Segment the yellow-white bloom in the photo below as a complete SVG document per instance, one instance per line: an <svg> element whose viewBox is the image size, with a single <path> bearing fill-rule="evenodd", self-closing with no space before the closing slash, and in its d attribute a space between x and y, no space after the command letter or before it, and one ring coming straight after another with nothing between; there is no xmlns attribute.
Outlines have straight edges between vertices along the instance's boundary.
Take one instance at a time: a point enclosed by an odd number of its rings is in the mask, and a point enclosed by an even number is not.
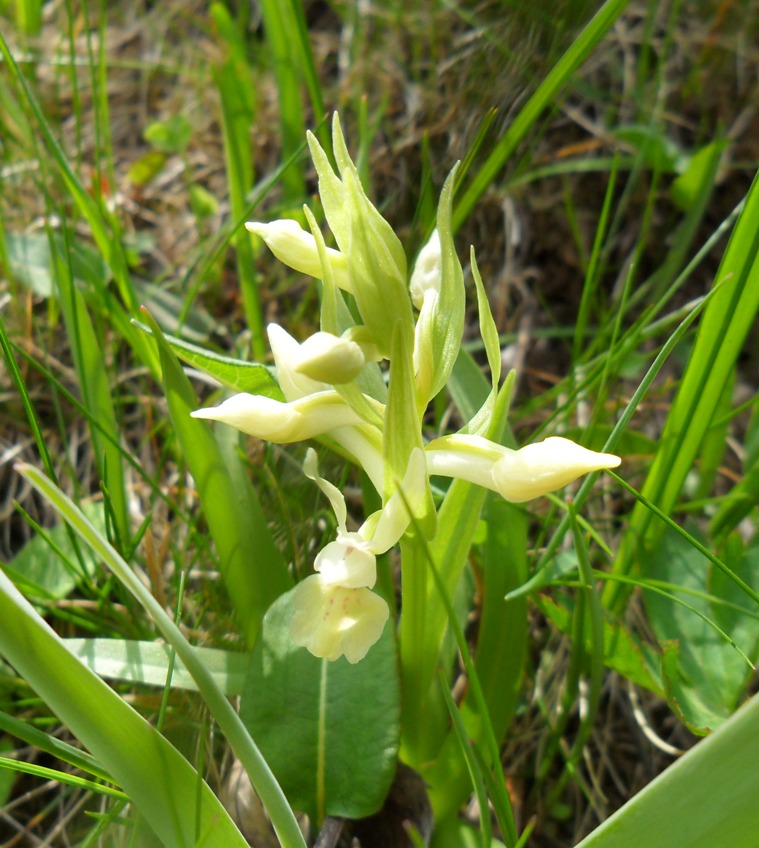
<svg viewBox="0 0 759 848"><path fill-rule="evenodd" d="M193 417L219 421L230 425L251 436L282 444L310 439L340 427L361 424L363 419L334 391L325 391L286 403L262 396L243 393L232 396L217 407L202 408L191 413Z"/></svg>
<svg viewBox="0 0 759 848"><path fill-rule="evenodd" d="M315 482L330 501L338 521L338 537L319 553L313 565L317 573L300 582L293 595L294 613L291 626L291 635L295 644L306 648L315 656L333 660L344 654L350 662L356 662L364 657L369 649L380 637L389 613L386 601L370 591L376 582L376 555L384 552L397 543L411 521L407 505L414 511L423 500L426 489L426 470L424 453L419 448L413 452L403 481L383 509L370 516L357 532L347 532L347 511L343 495L334 485L319 475L316 452L309 449L303 466L306 475Z"/></svg>
<svg viewBox="0 0 759 848"><path fill-rule="evenodd" d="M524 502L557 490L587 473L619 466L621 459L615 455L591 451L565 438L553 437L517 450L511 450L481 437L468 435L454 435L436 440L427 446L427 464L429 473L460 478L497 492L507 500L516 503Z"/></svg>
<svg viewBox="0 0 759 848"><path fill-rule="evenodd" d="M321 360L316 373L320 377L319 369L338 371L335 381L346 374L346 368L356 370L358 357L363 362L363 345L325 334L319 334L337 342L330 362L323 343L317 342L315 354L313 344L300 344L282 327L273 323L266 327L270 345L274 357L278 381L287 403L245 393L234 396L215 408L205 408L192 413L194 417L222 421L250 435L280 443L292 442L326 434L359 460L379 491L384 481L381 434L376 428L368 424L332 389L330 384L307 375L303 370L314 373L309 366ZM383 411L381 404L376 404L379 418Z"/></svg>
<svg viewBox="0 0 759 848"><path fill-rule="evenodd" d="M320 279L324 276L315 238L311 232L304 230L296 221L289 219L280 219L269 223L253 222L246 223L246 229L262 238L274 255L281 261L298 272ZM347 257L339 251L327 247L327 258L333 273L336 285L340 288L350 292L351 286Z"/></svg>
<svg viewBox="0 0 759 848"><path fill-rule="evenodd" d="M313 655L333 661L344 655L349 662L356 663L363 659L370 648L379 640L389 616L389 609L385 600L367 588L346 588L325 583L318 573L300 582L295 593L294 610L290 625L291 638L296 645L307 648Z"/></svg>
<svg viewBox="0 0 759 848"><path fill-rule="evenodd" d="M306 396L329 389L329 385L324 382L318 381L298 372L297 368L301 358L301 345L284 328L276 324L272 323L267 326L267 332L269 343L275 362L278 383L287 401L293 401Z"/></svg>
<svg viewBox="0 0 759 848"><path fill-rule="evenodd" d="M415 326L413 358L414 370L418 394L423 397L425 403L429 399L430 389L435 371L432 334L434 329L434 317L441 287L441 245L438 232L436 229L420 252L414 267L410 282L410 292L413 304L419 311Z"/></svg>
<svg viewBox="0 0 759 848"><path fill-rule="evenodd" d="M515 502L527 501L563 487L585 474L595 471L618 467L622 461L618 456L591 451L565 438L551 437L541 442L525 446L519 450L509 452L496 462L492 472L496 490L506 499Z"/></svg>

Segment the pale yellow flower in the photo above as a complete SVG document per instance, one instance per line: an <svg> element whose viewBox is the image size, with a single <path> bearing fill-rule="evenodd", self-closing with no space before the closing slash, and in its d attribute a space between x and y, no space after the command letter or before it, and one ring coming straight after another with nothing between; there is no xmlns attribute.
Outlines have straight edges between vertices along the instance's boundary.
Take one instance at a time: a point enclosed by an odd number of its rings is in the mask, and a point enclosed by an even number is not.
<svg viewBox="0 0 759 848"><path fill-rule="evenodd" d="M558 490L587 473L619 466L622 460L615 455L591 451L564 437L552 437L514 451L478 436L459 434L438 439L428 445L426 451L429 474L460 478L500 493L506 500L516 503L524 502Z"/></svg>
<svg viewBox="0 0 759 848"><path fill-rule="evenodd" d="M262 238L274 255L285 264L299 272L318 279L323 278L323 271L315 239L311 232L303 229L296 221L289 219L280 219L269 223L246 222L246 229ZM330 248L326 248L327 259L332 270L336 285L347 291L351 292L351 285L347 259L340 251Z"/></svg>
<svg viewBox="0 0 759 848"><path fill-rule="evenodd" d="M389 616L389 608L384 599L367 588L349 588L324 582L318 573L300 582L296 588L293 601L294 611L290 626L291 638L296 645L307 648L314 656L333 661L344 655L350 663L356 663L363 659L371 647L379 640Z"/></svg>
<svg viewBox="0 0 759 848"><path fill-rule="evenodd" d="M228 424L251 436L282 444L310 439L340 427L361 424L363 419L334 391L325 391L286 403L263 396L244 393L234 395L216 407L202 408L191 413L192 417L213 420Z"/></svg>

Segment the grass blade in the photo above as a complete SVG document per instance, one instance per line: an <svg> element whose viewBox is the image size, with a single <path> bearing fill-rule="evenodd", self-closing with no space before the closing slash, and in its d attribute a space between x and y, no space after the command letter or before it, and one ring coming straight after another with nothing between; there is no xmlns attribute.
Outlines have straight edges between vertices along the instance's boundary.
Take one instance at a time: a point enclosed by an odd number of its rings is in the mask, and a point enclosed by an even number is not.
<svg viewBox="0 0 759 848"><path fill-rule="evenodd" d="M107 220L107 213L103 204L96 201L88 192L72 168L26 78L22 73L6 41L0 31L0 52L9 71L11 78L38 126L40 135L53 159L64 182L77 208L89 225L93 238L112 273L122 299L126 306L126 312L112 295L105 290L98 292L113 322L141 360L155 376L158 372L158 362L147 340L130 324L128 313L135 314L139 305L131 280L125 255L121 242L115 235Z"/></svg>
<svg viewBox="0 0 759 848"><path fill-rule="evenodd" d="M215 683L212 675L178 628L136 574L70 500L40 472L31 466L25 465L18 470L50 504L104 563L135 598L153 619L162 635L172 647L195 681L208 707L248 774L270 816L283 848L306 848L297 822L270 770L228 699ZM61 650L68 658L69 663L91 675L63 646L59 641ZM26 643L22 640L15 642L14 656L27 654ZM134 751L142 749L127 736L129 747L129 759L134 759ZM78 703L78 709L72 710L72 720L76 720L77 713L87 714ZM46 679L58 677L58 671L46 670ZM218 846L246 843L221 841ZM16 597L20 597L11 583L9 589ZM34 652L32 652L31 672L34 672ZM112 768L108 768L118 780L118 773ZM133 797L126 784L121 782L129 795ZM106 685L92 675L99 685ZM179 843L168 841L171 846Z"/></svg>
<svg viewBox="0 0 759 848"><path fill-rule="evenodd" d="M229 595L233 602L249 648L254 644L265 612L273 601L292 585L282 557L273 541L255 492L245 476L245 470L233 475L228 463L236 461L229 451L223 452L206 422L191 417L190 413L200 405L186 376L159 328L146 311L142 311L158 345L166 395L173 426L189 468L195 480L208 525L219 556L219 564Z"/></svg>
<svg viewBox="0 0 759 848"><path fill-rule="evenodd" d="M254 119L254 92L247 65L244 45L239 28L224 5L215 2L211 8L211 13L227 52L225 58L214 67L214 79L218 88L221 102L222 124L231 216L234 223L233 240L246 320L251 333L254 356L261 361L265 357L264 326L255 267L255 259L249 234L243 227L247 207L246 196L252 188L254 178L252 164L254 157L250 139L250 129Z"/></svg>
<svg viewBox="0 0 759 848"><path fill-rule="evenodd" d="M672 514L686 478L698 456L700 448L718 409L720 398L759 309L759 288L756 284L756 274L759 267L759 176L754 181L717 273L715 289L704 311L698 336L667 420L657 452L641 492L642 496L666 515ZM653 521L654 512L641 501L635 507L612 573L628 574L638 549L653 547L663 531L664 524ZM607 588L605 603L617 611L625 597L616 583Z"/></svg>
<svg viewBox="0 0 759 848"><path fill-rule="evenodd" d="M471 182L457 204L453 218L453 228L455 232L467 218L483 193L487 190L518 145L533 126L541 114L554 100L558 92L568 81L622 12L629 0L607 0L551 71L519 113L497 145Z"/></svg>

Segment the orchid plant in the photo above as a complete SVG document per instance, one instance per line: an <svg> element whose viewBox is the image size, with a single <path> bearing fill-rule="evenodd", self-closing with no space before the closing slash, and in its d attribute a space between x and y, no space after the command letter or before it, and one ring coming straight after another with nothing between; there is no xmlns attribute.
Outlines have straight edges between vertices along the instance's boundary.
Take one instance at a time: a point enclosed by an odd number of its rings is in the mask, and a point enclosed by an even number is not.
<svg viewBox="0 0 759 848"><path fill-rule="evenodd" d="M236 394L217 406L195 410L192 416L226 423L252 436L281 444L319 438L338 446L364 470L382 498L383 508L368 517L357 532L348 532L345 500L338 489L319 475L315 451L309 450L303 469L329 499L337 520L338 537L316 556L313 575L300 582L293 598L292 640L318 657L334 660L344 655L352 664L362 660L380 636L390 613L386 601L371 591L376 581L376 556L395 546L413 525L434 535L435 509L429 480L431 476L458 478L496 492L515 504L551 493L587 473L620 465L619 457L586 449L565 438L552 437L514 451L482 435L491 429L497 407L498 358L491 355L494 389L481 411L456 434L425 441L422 422L428 403L446 384L459 352L463 331L465 295L463 273L453 246L450 216L455 169L444 186L434 232L421 251L409 278L404 250L395 233L366 196L335 115L332 140L339 173L334 173L326 154L313 135L307 137L319 179L319 189L326 217L339 249L328 248L312 212L305 207L310 233L291 220L247 224L248 229L262 238L277 258L296 270L323 281L322 329L300 344L279 325L269 325L268 336L285 402L246 393ZM481 323L489 336L493 327L485 296L480 296ZM362 323L356 325L341 291L353 296ZM387 381L379 363L389 362ZM483 286L473 263L478 289Z"/></svg>

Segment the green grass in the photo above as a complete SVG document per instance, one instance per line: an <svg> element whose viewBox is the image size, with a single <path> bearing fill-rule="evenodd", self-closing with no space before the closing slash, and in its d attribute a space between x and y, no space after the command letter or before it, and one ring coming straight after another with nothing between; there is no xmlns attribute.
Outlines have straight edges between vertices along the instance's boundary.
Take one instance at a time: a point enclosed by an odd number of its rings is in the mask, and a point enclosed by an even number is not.
<svg viewBox="0 0 759 848"><path fill-rule="evenodd" d="M436 817L433 845L675 845L666 811L681 804L693 826L687 845L736 845L751 828L757 778L749 766L757 701L740 708L759 652L759 612L757 311L757 145L748 131L757 58L740 47L757 32L748 4L599 2L462 4L438 1L372 5L262 2L259 17L215 2L208 11L176 2L133 10L125 4L0 3L0 326L4 496L0 521L3 593L0 597L0 751L20 760L1 759L0 800L7 824L45 838L71 793L86 799L68 834L75 844L244 844L243 836L218 803L223 752L236 752L268 806L283 845L303 844L291 812L252 739L190 644L240 653L278 649L265 612L310 569L318 549L335 536L334 517L302 475L300 446L266 445L188 416L230 388L277 397L264 326L275 320L300 340L324 326L349 326L362 307L384 321L386 302L339 304L332 280L321 290L276 262L244 228L244 221L288 217L322 226L339 191L322 206L304 132L310 128L332 162L347 163L330 141L330 114L339 110L348 147L369 196L400 238L410 267L432 229L445 177L461 161L446 191L453 211L439 213L449 270L460 260L466 281L465 354L436 349L433 384L448 383L426 412L426 439L462 426L514 447L556 434L624 457L615 475L596 476L546 499L515 506L460 480L436 489L437 535L430 540L431 514L401 543L402 581L392 553L381 564L381 589L404 603L399 625L400 737L388 746L424 775ZM106 664L110 639L146 642L165 636L201 691L188 694L171 685L174 653L104 686L93 670ZM390 383L386 487L403 476L416 417L411 380ZM325 444L319 456L325 479L342 480L355 526L376 508L371 484ZM627 686L635 686L659 733L682 749L708 735L672 769L637 727L623 722ZM379 266L383 230L335 234ZM28 787L51 778L62 782L56 799L15 805ZM57 637L93 639L89 669ZM408 324L382 343L408 365ZM645 750L647 791L623 751ZM454 298L435 319L441 329L464 312ZM458 820L473 795L481 815ZM144 741L145 759L130 758L135 737ZM352 758L336 731L336 757ZM142 822L122 812L128 795Z"/></svg>

